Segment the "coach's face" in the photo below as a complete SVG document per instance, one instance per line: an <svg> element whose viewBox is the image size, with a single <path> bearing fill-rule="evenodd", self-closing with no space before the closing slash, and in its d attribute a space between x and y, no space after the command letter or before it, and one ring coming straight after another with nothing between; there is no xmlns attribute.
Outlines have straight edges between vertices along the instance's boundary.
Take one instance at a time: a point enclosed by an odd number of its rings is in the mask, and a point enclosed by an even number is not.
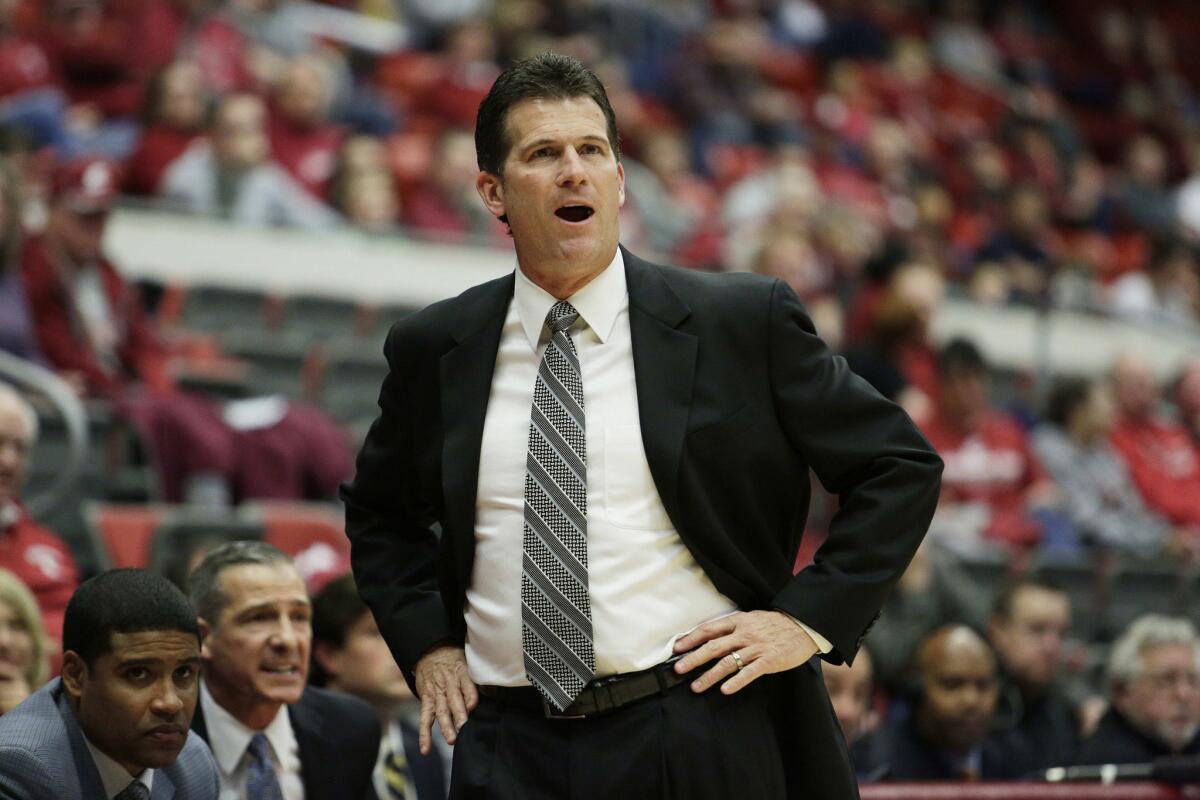
<svg viewBox="0 0 1200 800"><path fill-rule="evenodd" d="M624 173L607 135L606 119L599 105L588 96L563 99L527 99L512 106L507 113L507 136L511 146L499 175L481 171L476 186L487 208L497 217L507 215L521 266L532 279L542 275L589 275L603 270L614 257L618 240L618 213L624 201Z"/></svg>
<svg viewBox="0 0 1200 800"><path fill-rule="evenodd" d="M291 563L239 564L223 569L218 580L226 604L215 621L201 619L201 630L204 637L205 680L219 703L236 716L249 713L261 706L275 706L297 702L303 693L307 677L311 636L311 606L304 583Z"/></svg>
<svg viewBox="0 0 1200 800"><path fill-rule="evenodd" d="M148 768L162 768L173 764L185 743L197 699L200 660L199 643L194 633L167 630L111 634L111 651L97 657L89 667L73 650L65 652L62 674L64 687L74 706L80 726L93 745L134 774Z"/></svg>

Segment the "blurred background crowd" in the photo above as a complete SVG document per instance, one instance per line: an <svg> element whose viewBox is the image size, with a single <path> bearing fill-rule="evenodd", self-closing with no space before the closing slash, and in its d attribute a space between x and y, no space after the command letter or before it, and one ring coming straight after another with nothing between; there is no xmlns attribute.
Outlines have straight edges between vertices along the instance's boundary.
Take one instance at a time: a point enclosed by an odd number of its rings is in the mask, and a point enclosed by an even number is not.
<svg viewBox="0 0 1200 800"><path fill-rule="evenodd" d="M78 579L110 563L149 563L182 582L194 555L224 537L275 537L271 502L294 501L327 517L376 400L385 325L405 309L205 286L205 291L127 277L107 253L104 236L115 209L150 208L234 226L282 227L505 251L512 244L475 195L474 113L502 66L545 49L579 56L603 79L617 114L629 197L621 217L622 242L643 257L697 269L753 271L786 280L805 301L821 334L864 378L907 409L946 460L943 499L927 543L898 587L853 671L826 670L861 775L900 778L1014 777L1077 760L1139 760L1200 749L1200 641L1188 621L1200 608L1200 60L1200 10L1188 1L982 0L352 0L0 0L0 356L0 375L26 386L21 364L47 368L81 404L88 441L83 480L48 507L33 496L53 486L72 436L48 389L0 393L0 564L16 576L0 580L0 711L47 675L41 666L14 680L13 633L60 635L62 607ZM950 300L972 309L1032 309L1041 319L1074 312L1169 335L1194 353L1163 368L1152 352L1129 347L1101 369L1013 370L988 360L995 343L935 335L935 319ZM289 532L285 548L306 576L339 565L345 542ZM798 566L813 556L837 499L826 495L815 507ZM32 589L43 619L33 618L18 583ZM329 265L354 283L354 263Z"/></svg>

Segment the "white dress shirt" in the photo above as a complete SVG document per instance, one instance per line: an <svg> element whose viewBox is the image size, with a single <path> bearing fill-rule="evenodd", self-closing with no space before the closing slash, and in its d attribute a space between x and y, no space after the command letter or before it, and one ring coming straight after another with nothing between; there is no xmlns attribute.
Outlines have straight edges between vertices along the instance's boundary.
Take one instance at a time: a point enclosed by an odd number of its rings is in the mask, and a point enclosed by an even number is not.
<svg viewBox="0 0 1200 800"><path fill-rule="evenodd" d="M208 734L208 741L218 767L220 788L219 800L256 800L247 796L246 783L249 760L247 750L252 737L259 732L244 725L216 702L202 679L200 690L200 703ZM298 745L290 721L286 706L281 706L276 716L262 732L268 740L270 753L282 791L284 800L305 800Z"/></svg>
<svg viewBox="0 0 1200 800"><path fill-rule="evenodd" d="M733 601L719 592L694 559L671 522L657 492L642 445L629 318L629 303L623 259L619 249L611 265L569 299L582 318L569 329L579 355L584 398L587 441L587 530L589 587L597 676L642 670L670 658L675 639L698 625L738 610ZM476 683L507 686L527 685L521 645L521 566L526 460L534 379L550 336L544 318L557 300L516 269L515 288L502 329L481 445L476 514L476 548L473 571L466 597L466 650L469 672Z"/></svg>
<svg viewBox="0 0 1200 800"><path fill-rule="evenodd" d="M153 788L154 769L145 769L138 777L131 776L127 769L122 766L113 759L95 747L85 735L84 740L96 766L102 782L107 800L112 800L129 786L135 780L140 781L146 788L149 793Z"/></svg>

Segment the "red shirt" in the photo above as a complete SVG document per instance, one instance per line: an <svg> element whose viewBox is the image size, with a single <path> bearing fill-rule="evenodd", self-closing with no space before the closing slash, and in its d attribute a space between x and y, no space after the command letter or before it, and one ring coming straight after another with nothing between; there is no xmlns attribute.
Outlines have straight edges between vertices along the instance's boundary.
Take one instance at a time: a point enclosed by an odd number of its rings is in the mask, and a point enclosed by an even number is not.
<svg viewBox="0 0 1200 800"><path fill-rule="evenodd" d="M166 369L166 352L146 322L136 294L124 281L110 262L103 260L98 265L114 323L120 330L120 340L116 349L122 366L119 373L105 368L83 334L70 290L60 271L50 259L42 237L33 237L26 241L21 257L21 268L39 346L52 367L61 372L80 372L86 377L89 393L100 395L117 395L130 377L161 389L169 385Z"/></svg>
<svg viewBox="0 0 1200 800"><path fill-rule="evenodd" d="M1025 492L1045 477L1045 472L1033 452L1025 431L1009 416L990 410L976 432L966 434L948 424L939 412L926 424L924 432L946 464L942 478L942 500L954 503L971 502L987 504L993 514L987 534L1019 544L1033 544L1040 535L1040 526L1025 514Z"/></svg>
<svg viewBox="0 0 1200 800"><path fill-rule="evenodd" d="M20 515L14 525L0 531L0 567L13 573L31 590L40 608L46 633L57 642L61 641L64 612L70 598L79 582L78 570L70 550L56 534L34 522L24 510L18 507Z"/></svg>
<svg viewBox="0 0 1200 800"><path fill-rule="evenodd" d="M52 85L55 80L50 60L41 45L29 38L17 36L0 39L0 97L6 97L26 91Z"/></svg>
<svg viewBox="0 0 1200 800"><path fill-rule="evenodd" d="M1122 416L1110 435L1112 445L1124 459L1147 505L1177 524L1200 525L1200 458L1186 429L1181 425L1157 419L1137 420Z"/></svg>
<svg viewBox="0 0 1200 800"><path fill-rule="evenodd" d="M127 193L140 196L155 196L164 171L202 134L192 131L182 131L159 125L146 130L126 165L124 189Z"/></svg>
<svg viewBox="0 0 1200 800"><path fill-rule="evenodd" d="M338 151L344 137L344 131L338 126L330 124L310 128L298 126L276 117L269 123L269 135L272 152L277 162L281 165L305 188L315 197L325 200L327 186L337 164Z"/></svg>

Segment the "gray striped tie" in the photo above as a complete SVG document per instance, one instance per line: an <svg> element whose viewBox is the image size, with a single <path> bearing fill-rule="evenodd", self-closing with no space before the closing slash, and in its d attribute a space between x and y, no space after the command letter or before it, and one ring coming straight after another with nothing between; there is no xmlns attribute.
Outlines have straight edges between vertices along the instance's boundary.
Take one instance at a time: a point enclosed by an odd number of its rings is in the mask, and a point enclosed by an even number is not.
<svg viewBox="0 0 1200 800"><path fill-rule="evenodd" d="M545 321L552 334L535 379L527 460L521 592L522 606L522 642L526 675L556 709L566 709L595 672L587 567L586 438L583 396L578 354L567 330L580 315L567 301L554 304Z"/></svg>

